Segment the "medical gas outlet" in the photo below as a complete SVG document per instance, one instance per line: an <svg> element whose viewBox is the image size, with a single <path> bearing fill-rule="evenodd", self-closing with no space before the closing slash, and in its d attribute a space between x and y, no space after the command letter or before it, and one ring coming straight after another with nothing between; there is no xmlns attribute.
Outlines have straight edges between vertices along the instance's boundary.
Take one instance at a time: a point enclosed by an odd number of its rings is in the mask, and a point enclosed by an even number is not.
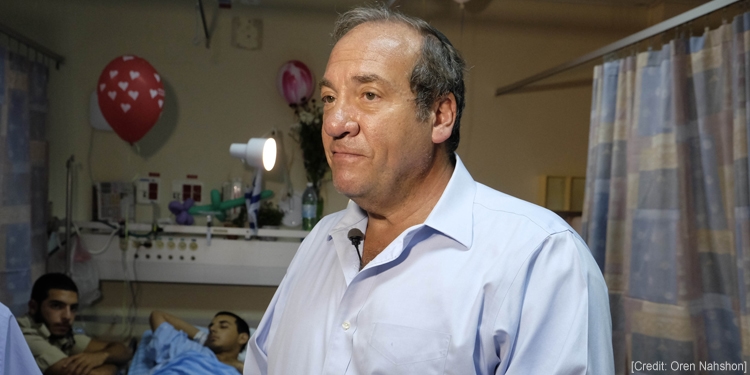
<svg viewBox="0 0 750 375"><path fill-rule="evenodd" d="M140 178L136 183L136 202L139 204L145 204L160 203L160 196L159 192L160 188L160 179L158 173L149 173L149 176L145 178Z"/></svg>

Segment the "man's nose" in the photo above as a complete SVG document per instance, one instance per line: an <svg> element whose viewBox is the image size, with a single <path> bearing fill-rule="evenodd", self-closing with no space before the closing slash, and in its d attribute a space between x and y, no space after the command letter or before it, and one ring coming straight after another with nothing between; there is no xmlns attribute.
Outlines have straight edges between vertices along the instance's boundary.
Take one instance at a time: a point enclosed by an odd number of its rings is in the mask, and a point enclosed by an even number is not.
<svg viewBox="0 0 750 375"><path fill-rule="evenodd" d="M327 135L335 139L339 139L348 136L356 136L360 130L359 126L358 117L355 110L345 102L341 100L335 104L335 106L324 113L324 120L323 129Z"/></svg>
<svg viewBox="0 0 750 375"><path fill-rule="evenodd" d="M71 308L68 307L63 310L62 318L67 321L68 321L72 320L73 314L74 314L71 309Z"/></svg>

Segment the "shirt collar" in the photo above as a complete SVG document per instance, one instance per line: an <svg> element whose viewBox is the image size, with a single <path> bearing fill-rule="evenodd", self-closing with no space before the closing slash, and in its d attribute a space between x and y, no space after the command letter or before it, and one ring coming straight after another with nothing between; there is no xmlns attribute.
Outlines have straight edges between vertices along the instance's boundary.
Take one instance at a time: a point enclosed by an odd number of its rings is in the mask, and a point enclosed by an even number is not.
<svg viewBox="0 0 750 375"><path fill-rule="evenodd" d="M426 225L464 245L467 249L471 248L473 236L473 206L476 190L476 183L471 176L458 155L456 154L456 163L453 174L441 197L425 221Z"/></svg>
<svg viewBox="0 0 750 375"><path fill-rule="evenodd" d="M458 155L456 154L456 164L450 180L437 203L425 221L424 224L460 243L468 249L472 246L473 232L473 205L476 189L476 183L471 176ZM350 199L343 216L331 230L328 238L331 240L333 233L354 228L360 229L364 234L367 226L367 213Z"/></svg>
<svg viewBox="0 0 750 375"><path fill-rule="evenodd" d="M17 320L23 334L38 335L47 340L47 341L61 349L66 355L75 345L75 339L72 330L68 332L65 336L59 337L52 337L51 333L46 325L47 324L36 322L31 315L27 314Z"/></svg>
<svg viewBox="0 0 750 375"><path fill-rule="evenodd" d="M47 327L44 323L39 323L35 321L31 315L27 314L17 319L19 325L24 333L34 333L39 335L46 339L50 339L51 333Z"/></svg>

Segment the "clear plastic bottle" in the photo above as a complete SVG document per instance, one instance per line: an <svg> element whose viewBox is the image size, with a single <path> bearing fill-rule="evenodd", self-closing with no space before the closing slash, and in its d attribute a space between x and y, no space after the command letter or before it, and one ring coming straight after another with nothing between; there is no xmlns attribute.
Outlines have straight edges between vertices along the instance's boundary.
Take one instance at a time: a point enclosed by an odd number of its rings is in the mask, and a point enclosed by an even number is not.
<svg viewBox="0 0 750 375"><path fill-rule="evenodd" d="M318 220L317 215L317 208L318 198L312 183L308 181L307 187L303 194L302 199L302 229L309 231L314 227Z"/></svg>

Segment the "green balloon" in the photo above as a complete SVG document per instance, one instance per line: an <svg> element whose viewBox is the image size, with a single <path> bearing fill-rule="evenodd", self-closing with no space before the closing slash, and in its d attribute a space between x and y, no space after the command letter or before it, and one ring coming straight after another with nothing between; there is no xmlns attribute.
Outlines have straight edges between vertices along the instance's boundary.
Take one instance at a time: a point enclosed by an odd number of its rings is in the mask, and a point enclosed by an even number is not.
<svg viewBox="0 0 750 375"><path fill-rule="evenodd" d="M210 191L210 204L197 206L193 205L187 212L192 215L208 215L210 214L214 216L220 221L224 221L226 217L225 211L232 208L244 206L245 202L245 198L243 197L233 199L222 202L220 193L216 188ZM261 200L273 197L274 193L270 190L265 190L261 192Z"/></svg>

